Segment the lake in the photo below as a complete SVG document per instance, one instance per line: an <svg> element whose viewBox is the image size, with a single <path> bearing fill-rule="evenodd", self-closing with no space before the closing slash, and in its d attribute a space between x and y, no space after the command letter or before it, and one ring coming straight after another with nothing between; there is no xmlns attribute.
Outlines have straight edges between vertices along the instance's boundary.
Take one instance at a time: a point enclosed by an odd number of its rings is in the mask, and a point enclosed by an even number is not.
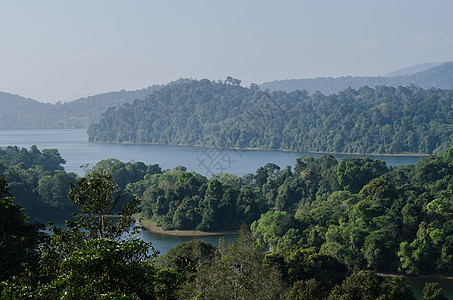
<svg viewBox="0 0 453 300"><path fill-rule="evenodd" d="M0 130L0 147L12 145L28 148L33 145L37 145L39 149L57 148L63 158L67 161L64 167L66 171L84 175L84 169L80 167L89 164L90 168L102 159L115 158L124 162L139 161L149 164L158 164L164 169L170 169L180 165L185 166L188 170L192 170L209 177L219 173L230 173L240 176L250 173L255 173L258 168L263 166L267 163L273 163L283 168L288 165L294 166L297 158L305 156L320 157L324 155L319 153L254 150L230 150L188 146L120 144L108 143L89 143L87 132L83 129L24 129L19 130ZM379 159L384 161L389 165L403 165L414 164L422 157L416 156L369 156L373 159ZM348 157L366 157L366 155L358 155L334 154L338 160Z"/></svg>
<svg viewBox="0 0 453 300"><path fill-rule="evenodd" d="M294 166L297 158L305 156L320 157L324 154L294 152L249 150L244 151L185 146L120 144L108 143L89 143L87 132L83 129L21 129L19 130L0 130L0 147L12 145L28 148L35 144L39 149L57 148L66 162L64 166L66 171L83 175L85 171L80 167L86 165L93 166L102 159L115 158L124 162L135 161L141 161L147 164L158 164L164 169L170 169L181 165L208 177L221 172L242 176L248 173L255 173L258 168L263 166L267 163L273 163L283 168L288 165ZM164 253L182 241L189 241L192 237L178 237L148 232L144 232L141 237L147 241L152 241L155 248ZM391 165L401 165L414 164L421 158L416 156L372 156L373 159L380 159ZM348 157L366 157L363 155L334 155L338 160ZM201 238L209 242L216 242L219 238L211 236ZM230 241L233 237L227 237Z"/></svg>
<svg viewBox="0 0 453 300"><path fill-rule="evenodd" d="M181 242L186 242L191 240L195 238L198 238L206 242L208 242L214 245L218 245L219 238L223 238L226 243L234 242L236 238L236 235L216 236L190 237L192 236L176 236L150 232L151 231L141 231L137 237L138 237L147 242L152 242L153 248L163 254L167 252ZM53 222L57 226L61 228L65 228L65 220L70 219L74 220L73 216L51 215L46 217L46 220L37 220L42 223ZM46 231L49 233L51 231Z"/></svg>

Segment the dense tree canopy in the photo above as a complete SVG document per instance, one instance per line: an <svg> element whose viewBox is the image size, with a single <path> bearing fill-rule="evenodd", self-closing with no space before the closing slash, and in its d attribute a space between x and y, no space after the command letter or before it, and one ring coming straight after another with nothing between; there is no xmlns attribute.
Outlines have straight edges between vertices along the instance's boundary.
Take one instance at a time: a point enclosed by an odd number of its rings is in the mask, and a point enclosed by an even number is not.
<svg viewBox="0 0 453 300"><path fill-rule="evenodd" d="M215 299L383 299L413 299L410 289L402 278L381 278L374 271L413 274L450 274L453 270L453 203L453 148L421 160L415 165L388 168L383 162L366 158L349 158L338 162L332 155L326 155L320 158L304 157L297 159L294 168L267 164L251 174L240 177L229 174L219 174L209 179L180 166L172 170L163 170L157 165L146 165L140 162L126 163L113 159L101 161L83 177L76 178L60 169L58 151L52 150L50 156L44 156L35 146L29 150L12 147L3 157L2 170L12 181L0 180L0 250L3 258L0 265L0 298L5 299L99 299L173 299L182 298ZM234 244L220 242L218 248L198 240L181 244L158 259L151 245L129 235L132 214L139 205L145 216L168 229L239 230L240 235ZM38 225L29 225L15 201L40 206L44 203L61 203L62 182L67 184L67 197L79 210L75 219L66 223L67 229L53 227L47 240ZM438 286L429 283L424 290L424 299L446 299ZM120 216L116 222L109 218L112 213ZM20 200L27 197L30 202Z"/></svg>
<svg viewBox="0 0 453 300"><path fill-rule="evenodd" d="M413 86L396 88L384 86L379 86L375 88L363 87L357 90L349 89L327 96L317 92L310 96L306 91L281 92L277 91L270 93L242 87L229 81L217 82L205 80L189 81L176 85L167 86L153 93L144 100L138 100L119 108L109 108L98 123L92 124L88 131L90 141L104 141L126 143L140 143L181 144L236 148L281 149L289 150L358 153L438 153L453 146L453 91L432 89L426 90Z"/></svg>
<svg viewBox="0 0 453 300"><path fill-rule="evenodd" d="M49 242L41 246L40 252L41 256L38 270L25 275L25 280L13 280L3 285L1 292L2 299L18 299L23 298L46 299L142 299L171 298L175 291L178 275L175 271L164 267L157 267L152 262L155 254L151 244L129 235L133 221L131 215L137 207L137 202L132 200L119 212L119 220L115 222L106 216L114 211L120 197L120 193L109 173L91 173L86 177L80 178L75 185L71 185L70 199L79 206L80 212L76 215L77 221L66 221L67 229L51 228L52 233Z"/></svg>
<svg viewBox="0 0 453 300"><path fill-rule="evenodd" d="M453 271L451 260L453 233L452 220L453 212L453 162L450 149L438 156L433 155L420 161L415 165L392 168L387 168L382 162L365 159L345 159L325 169L318 175L320 162L328 158L314 159L303 158L297 162L295 176L303 188L296 213L284 211L269 211L251 225L258 246L271 249L277 253L284 253L298 247L314 247L346 264L351 269L369 269L387 272L402 272L410 274L449 273Z"/></svg>
<svg viewBox="0 0 453 300"><path fill-rule="evenodd" d="M12 201L15 200L10 193L5 178L0 176L0 267L0 282L18 275L28 269L32 268L36 268L39 257L38 246L45 241L45 234L41 232L44 226L37 224L32 224L28 223L27 218L22 212L20 207Z"/></svg>
<svg viewBox="0 0 453 300"><path fill-rule="evenodd" d="M8 185L17 202L30 211L69 208L68 192L83 207L92 187L86 184L97 182L91 177L106 170L118 183L114 193L111 197L121 205L127 203L126 199L133 197L139 201L143 217L152 221L166 229L217 231L235 231L243 224L250 225L258 247L263 250L271 250L276 253L285 253L301 247L314 248L333 257L353 269L368 269L387 272L403 272L409 274L446 273L453 271L452 255L453 251L452 203L453 191L453 150L449 149L437 155L422 159L415 165L400 167L387 167L384 162L367 158L348 158L338 162L332 155L326 155L320 158L304 157L297 160L294 168L288 167L283 169L273 164L266 164L254 173L239 177L229 174L221 174L208 178L180 167L170 170L163 170L157 165L146 165L140 162L124 163L114 159L108 159L100 162L83 178L78 179L79 189L74 189L76 181L75 175L64 173L56 163L62 160L57 151L52 150L52 155L46 156L34 146L29 150L9 147L3 157L3 173L8 181ZM107 207L103 214L118 213Z"/></svg>
<svg viewBox="0 0 453 300"><path fill-rule="evenodd" d="M65 161L60 155L57 149L47 149L39 150L34 144L29 150L15 146L9 146L4 148L0 148L0 175L4 176L8 182L9 189L16 198L16 203L25 209L28 215L35 217L41 214L53 211L66 211L71 210L71 202L68 198L69 188L69 183L75 183L76 179L76 174L72 173L68 173L63 170L63 165Z"/></svg>

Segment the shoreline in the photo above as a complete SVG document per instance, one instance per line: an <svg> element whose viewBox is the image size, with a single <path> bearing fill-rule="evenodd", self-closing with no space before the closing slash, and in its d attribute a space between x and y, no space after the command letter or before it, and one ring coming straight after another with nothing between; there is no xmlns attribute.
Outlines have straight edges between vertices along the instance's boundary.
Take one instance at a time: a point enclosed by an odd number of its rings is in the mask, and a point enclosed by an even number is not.
<svg viewBox="0 0 453 300"><path fill-rule="evenodd" d="M135 145L152 145L175 146L197 147L200 148L214 148L226 150L236 150L259 151L275 151L286 152L303 153L322 154L345 155L351 155L374 156L390 156L413 157L428 157L432 154L412 153L398 153L394 154L390 153L367 153L345 152L337 152L315 151L304 151L284 149L273 149L251 148L227 147L221 147L202 145L178 144L173 144L151 143L142 143L124 142L102 141L87 141L90 143L110 143L114 144Z"/></svg>
<svg viewBox="0 0 453 300"><path fill-rule="evenodd" d="M382 277L391 278L399 276L406 278L423 279L433 279L438 280L436 279L449 280L453 280L453 276L445 275L435 275L437 274L429 275L414 275L387 273L378 273L376 274Z"/></svg>
<svg viewBox="0 0 453 300"><path fill-rule="evenodd" d="M236 235L238 232L231 231L213 232L209 232L193 230L165 230L161 227L156 225L155 222L143 218L141 214L134 214L132 217L144 227L151 232L166 235L175 236L188 237L186 236L193 237L213 236L226 235Z"/></svg>

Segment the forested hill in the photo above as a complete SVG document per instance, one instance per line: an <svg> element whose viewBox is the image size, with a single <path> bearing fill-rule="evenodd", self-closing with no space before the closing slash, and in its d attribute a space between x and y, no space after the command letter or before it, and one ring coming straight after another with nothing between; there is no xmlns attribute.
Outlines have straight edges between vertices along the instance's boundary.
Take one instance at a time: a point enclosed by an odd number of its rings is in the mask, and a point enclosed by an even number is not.
<svg viewBox="0 0 453 300"><path fill-rule="evenodd" d="M426 90L412 86L395 88L382 86L373 89L365 87L358 90L350 89L328 96L317 93L310 96L305 90L288 93L280 91L269 93L258 90L254 85L251 89L242 87L235 81L216 82L207 80L193 81L177 85L167 86L154 92L144 100L124 105L121 109L112 108L106 111L100 122L90 126L88 132L90 141L100 142L180 144L237 148L280 149L303 151L339 152L358 153L429 153L438 152L453 146L453 90Z"/></svg>
<svg viewBox="0 0 453 300"><path fill-rule="evenodd" d="M5 129L28 128L81 128L86 127L91 123L98 120L106 109L115 106L121 107L125 102L130 102L136 99L143 99L153 91L162 86L154 85L144 89L133 91L122 91L105 93L79 99L66 103L60 103L54 104L42 103L35 100L7 93L0 92L0 128Z"/></svg>
<svg viewBox="0 0 453 300"><path fill-rule="evenodd" d="M391 72L390 76L368 77L354 77L350 76L333 78L331 77L321 77L309 79L293 79L272 81L261 84L262 89L268 89L272 91L279 90L290 92L297 90L306 90L310 93L314 93L318 91L325 94L332 94L348 88L360 88L366 86L373 87L383 85L396 87L414 85L427 89L432 88L449 89L453 89L453 62L447 62L423 71L408 75L394 77Z"/></svg>

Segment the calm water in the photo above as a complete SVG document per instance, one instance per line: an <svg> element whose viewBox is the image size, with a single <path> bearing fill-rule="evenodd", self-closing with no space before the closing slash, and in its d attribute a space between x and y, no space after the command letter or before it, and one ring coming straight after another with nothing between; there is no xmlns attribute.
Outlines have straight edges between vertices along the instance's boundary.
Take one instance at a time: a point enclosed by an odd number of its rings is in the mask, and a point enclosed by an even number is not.
<svg viewBox="0 0 453 300"><path fill-rule="evenodd" d="M83 175L85 170L80 167L87 164L93 166L102 159L115 158L124 162L135 161L141 161L147 164L158 164L164 169L170 169L180 165L209 177L220 172L231 173L240 176L249 173L255 173L258 168L270 162L283 168L288 165L293 166L297 158L305 156L321 157L322 154L301 153L277 151L253 151L219 150L207 148L183 146L118 144L104 143L89 143L86 131L82 129L28 129L26 130L0 130L0 147L12 145L29 148L33 145L37 145L39 149L57 148L62 156L66 161L65 170ZM192 237L180 237L144 232L142 237L147 241L152 241L155 248L162 252L166 252L180 242L190 240ZM392 165L403 165L416 163L421 157L409 157L387 156L377 157L373 156L373 158L381 159ZM219 237L204 237L203 241L216 242ZM352 155L335 155L338 160ZM231 240L232 236L225 238Z"/></svg>
<svg viewBox="0 0 453 300"><path fill-rule="evenodd" d="M426 278L407 278L407 280L413 291L414 295L416 299L421 299L423 295L423 289L426 282L438 282L440 286L443 290L444 294L449 300L453 300L453 280L446 279Z"/></svg>
<svg viewBox="0 0 453 300"><path fill-rule="evenodd" d="M80 167L87 164L93 166L102 159L115 158L124 162L135 161L141 161L147 164L158 164L164 169L170 169L180 165L185 166L188 170L192 170L209 177L213 174L224 173L230 173L240 176L249 173L255 173L258 168L263 166L267 163L273 163L283 168L288 165L294 166L296 159L305 156L320 157L324 154L276 151L240 150L224 150L186 146L152 145L116 144L106 143L89 143L86 131L82 129L33 129L29 130L0 130L0 147L14 145L28 148L33 145L37 145L39 149L57 148L62 156L66 161L65 170L83 175L84 170ZM421 157L381 156L372 156L373 159L385 160L388 165L400 165L415 164ZM348 157L366 157L358 155L334 155L338 160Z"/></svg>
<svg viewBox="0 0 453 300"><path fill-rule="evenodd" d="M152 242L152 246L162 254L167 252L181 242L187 242L197 237L185 236L174 236L156 233L151 232L147 231L141 231L138 237L147 242ZM213 236L199 237L202 241L208 242L214 245L218 245L219 238L223 238L226 243L233 242L235 241L236 237L235 235L228 235L224 236ZM65 228L65 219L74 219L70 216L48 216L46 220L36 220L42 223L53 222L57 227Z"/></svg>

